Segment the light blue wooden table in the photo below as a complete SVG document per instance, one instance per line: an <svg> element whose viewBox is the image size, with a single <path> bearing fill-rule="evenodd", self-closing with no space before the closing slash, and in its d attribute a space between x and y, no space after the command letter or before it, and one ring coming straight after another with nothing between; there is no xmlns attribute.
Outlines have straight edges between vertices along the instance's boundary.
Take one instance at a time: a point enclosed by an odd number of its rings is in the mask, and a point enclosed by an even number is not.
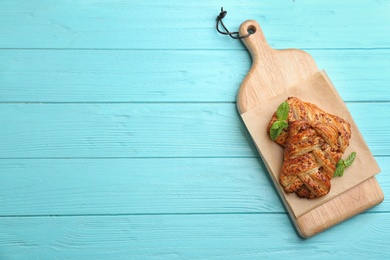
<svg viewBox="0 0 390 260"><path fill-rule="evenodd" d="M390 259L390 203L386 196L390 191L389 173L390 169L390 1L347 1L329 0L263 1L251 0L218 2L201 0L191 2L179 0L156 1L92 0L0 0L0 259L297 259ZM319 67L325 69L349 108L382 170L377 178L385 194L385 202L307 241L297 235L236 110L235 98L240 83L250 68L251 59L242 42L217 34L214 27L221 5L229 12L224 23L234 31L245 19L254 19L259 22L271 46L278 49L297 48L306 50L314 57Z"/></svg>

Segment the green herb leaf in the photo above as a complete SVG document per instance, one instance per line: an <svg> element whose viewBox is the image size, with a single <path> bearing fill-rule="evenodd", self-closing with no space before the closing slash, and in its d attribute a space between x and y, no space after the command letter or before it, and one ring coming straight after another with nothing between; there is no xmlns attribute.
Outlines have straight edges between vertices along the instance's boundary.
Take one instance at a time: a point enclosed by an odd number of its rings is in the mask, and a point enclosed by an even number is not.
<svg viewBox="0 0 390 260"><path fill-rule="evenodd" d="M278 106L276 113L278 120L273 123L270 130L270 136L272 140L274 140L282 133L283 129L287 128L288 127L287 118L288 120L289 109L289 105L286 100Z"/></svg>
<svg viewBox="0 0 390 260"><path fill-rule="evenodd" d="M341 159L337 162L336 167L341 167L341 166L345 167L345 163L343 159Z"/></svg>
<svg viewBox="0 0 390 260"><path fill-rule="evenodd" d="M351 166L354 161L356 157L356 152L352 152L350 155L344 162L345 167L347 167Z"/></svg>
<svg viewBox="0 0 390 260"><path fill-rule="evenodd" d="M342 165L338 167L337 166L335 171L333 177L342 177L344 173L345 167Z"/></svg>
<svg viewBox="0 0 390 260"><path fill-rule="evenodd" d="M339 177L343 176L345 168L351 166L356 157L356 152L352 152L350 156L345 160L341 159L337 162L336 167L336 169L333 176L334 177L338 176Z"/></svg>
<svg viewBox="0 0 390 260"><path fill-rule="evenodd" d="M288 119L289 109L289 105L287 101L281 103L277 109L276 114L278 118L278 120L282 121L286 121Z"/></svg>
<svg viewBox="0 0 390 260"><path fill-rule="evenodd" d="M270 132L270 136L272 140L274 140L282 133L283 129L287 128L288 127L288 123L285 121L275 121L271 127Z"/></svg>

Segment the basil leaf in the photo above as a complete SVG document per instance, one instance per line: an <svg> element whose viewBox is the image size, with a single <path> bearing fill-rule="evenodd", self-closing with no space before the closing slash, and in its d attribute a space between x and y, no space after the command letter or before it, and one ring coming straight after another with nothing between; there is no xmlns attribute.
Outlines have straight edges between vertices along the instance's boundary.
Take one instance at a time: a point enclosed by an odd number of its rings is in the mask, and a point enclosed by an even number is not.
<svg viewBox="0 0 390 260"><path fill-rule="evenodd" d="M342 164L341 164L337 166L333 176L334 177L338 176L339 177L343 176L345 168L346 167Z"/></svg>
<svg viewBox="0 0 390 260"><path fill-rule="evenodd" d="M352 152L350 155L344 162L345 167L347 167L351 166L354 161L356 157L356 152Z"/></svg>
<svg viewBox="0 0 390 260"><path fill-rule="evenodd" d="M270 136L272 140L274 140L282 133L283 129L287 128L288 127L288 123L284 121L278 121L280 120L276 121L275 121L271 127L270 132Z"/></svg>
<svg viewBox="0 0 390 260"><path fill-rule="evenodd" d="M334 173L333 177L339 176L339 177L343 176L345 168L351 166L354 161L356 157L356 152L352 152L346 160L341 159L337 162L336 167L336 169Z"/></svg>
<svg viewBox="0 0 390 260"><path fill-rule="evenodd" d="M337 162L336 167L346 166L345 165L344 160L342 159L341 159Z"/></svg>
<svg viewBox="0 0 390 260"><path fill-rule="evenodd" d="M289 109L289 105L287 101L286 101L282 103L281 103L277 109L276 114L278 118L280 121L284 121L288 119Z"/></svg>
<svg viewBox="0 0 390 260"><path fill-rule="evenodd" d="M288 127L288 123L285 121L280 121L280 127L282 130Z"/></svg>

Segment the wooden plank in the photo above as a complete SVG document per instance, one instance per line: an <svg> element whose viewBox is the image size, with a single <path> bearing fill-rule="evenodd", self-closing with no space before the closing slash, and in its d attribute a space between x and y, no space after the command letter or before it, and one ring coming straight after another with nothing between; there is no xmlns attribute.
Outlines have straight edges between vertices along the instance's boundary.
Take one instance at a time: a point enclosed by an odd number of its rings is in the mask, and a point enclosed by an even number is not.
<svg viewBox="0 0 390 260"><path fill-rule="evenodd" d="M234 102L237 94L237 89L250 67L251 59L246 50L207 51L201 50L192 50L172 51L158 50L154 51L146 50L135 51L131 50L0 50L0 102L154 102L210 102ZM385 82L390 82L390 58L390 49L383 50L309 50L317 62L318 66L325 69L345 101L389 101L390 95L390 90Z"/></svg>
<svg viewBox="0 0 390 260"><path fill-rule="evenodd" d="M257 153L247 132L237 113L234 103L221 104L215 103L172 103L162 104L140 103L126 103L122 104L0 104L0 118L2 122L0 136L2 143L0 147L0 158L64 158L139 157L232 157L243 156L258 157ZM390 114L390 103L376 103L374 107L371 103L349 103L348 106L369 146L374 155L390 155L390 132L382 129L388 129L390 122L383 119L383 115ZM379 121L382 125L381 129L376 127Z"/></svg>
<svg viewBox="0 0 390 260"><path fill-rule="evenodd" d="M216 32L213 28L220 6L205 0L197 1L193 3L175 0L158 3L137 0L130 3L121 1L112 2L102 1L64 1L60 2L52 0L33 1L25 0L2 0L0 4L0 34L7 37L0 37L0 48L101 48L162 49L243 49L238 41L230 41ZM319 1L313 2L309 0L299 1L264 1L249 0L242 2L226 2L224 8L230 12L225 22L232 31L248 18L258 20L263 27L271 45L275 48L289 48L293 46L297 48L381 48L390 47L390 40L387 34L390 28L389 1L377 1L363 0L358 3L347 1Z"/></svg>
<svg viewBox="0 0 390 260"><path fill-rule="evenodd" d="M16 259L28 257L42 259L76 259L223 259L286 259L293 255L308 256L312 259L325 259L334 254L343 259L386 259L390 257L390 253L387 249L390 242L389 232L390 228L389 213L379 213L377 214L363 214L309 240L304 241L296 236L286 214L274 214L188 215L161 215L68 217L0 218L0 255L2 259Z"/></svg>
<svg viewBox="0 0 390 260"><path fill-rule="evenodd" d="M0 185L0 216L30 216L120 214L197 214L216 213L221 214L244 213L282 213L286 212L269 177L264 165L259 158L173 158L151 159L146 159L0 159L1 180ZM378 157L378 162L382 170L377 178L386 195L390 191L390 181L387 175L390 170L390 162L389 157ZM369 212L390 212L390 202L386 199L383 203L373 208ZM343 178L353 178L353 172L347 172Z"/></svg>
<svg viewBox="0 0 390 260"><path fill-rule="evenodd" d="M0 192L0 216L13 215L48 215L91 214L118 214L203 213L260 212L285 212L272 185L269 181L264 168L259 158L167 158L165 159L98 159L22 160L0 160L0 170L2 177Z"/></svg>
<svg viewBox="0 0 390 260"><path fill-rule="evenodd" d="M181 101L190 102L196 101L231 102L235 100L237 88L250 66L250 56L244 51L213 51L162 51L91 50L0 50L0 89L1 93L0 102L22 102L26 101L39 102L138 102L146 101L169 102ZM232 73L237 67L240 71ZM210 70L210 65L215 70ZM231 58L232 54L235 58Z"/></svg>

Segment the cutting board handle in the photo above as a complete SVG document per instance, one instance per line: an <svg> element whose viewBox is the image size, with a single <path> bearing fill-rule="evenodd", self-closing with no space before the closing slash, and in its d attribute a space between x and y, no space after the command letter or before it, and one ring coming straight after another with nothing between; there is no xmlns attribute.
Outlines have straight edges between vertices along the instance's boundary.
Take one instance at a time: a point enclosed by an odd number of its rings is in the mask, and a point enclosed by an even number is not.
<svg viewBox="0 0 390 260"><path fill-rule="evenodd" d="M266 53L270 51L271 49L267 42L262 30L260 26L256 21L252 20L247 20L241 24L239 30L240 36L245 35L249 33L251 33L252 34L248 37L242 39L242 40L251 54L254 64L258 60L262 53Z"/></svg>
<svg viewBox="0 0 390 260"><path fill-rule="evenodd" d="M316 73L318 69L313 58L307 53L301 50L293 49L278 50L271 48L268 44L259 24L253 20L249 20L242 23L239 30L240 36L247 35L248 32L252 33L249 37L241 38L252 56L252 67L243 81L238 92L237 102L237 106L241 114L253 108L260 103L264 102L273 97L287 88Z"/></svg>

